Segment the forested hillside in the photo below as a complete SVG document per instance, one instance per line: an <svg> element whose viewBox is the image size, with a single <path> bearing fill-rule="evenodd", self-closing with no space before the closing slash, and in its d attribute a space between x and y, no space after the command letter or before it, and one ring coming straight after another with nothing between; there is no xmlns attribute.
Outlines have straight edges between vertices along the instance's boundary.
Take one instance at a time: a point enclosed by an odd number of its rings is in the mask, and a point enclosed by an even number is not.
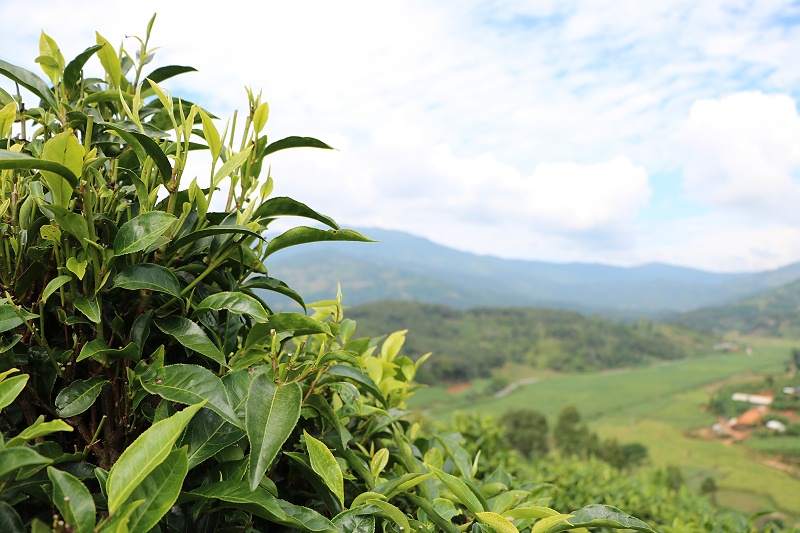
<svg viewBox="0 0 800 533"><path fill-rule="evenodd" d="M408 354L415 358L430 351L436 355L421 368L419 379L429 382L440 380L459 381L488 376L492 371L509 362L521 363L559 371L586 371L630 366L658 360L667 360L685 357L698 347L710 345L712 341L707 337L672 326L659 325L647 320L626 324L585 316L571 311L535 308L478 308L462 311L443 306L399 301L368 303L349 309L348 316L357 321L359 333L370 336L392 329L409 329L406 348Z"/></svg>
<svg viewBox="0 0 800 533"><path fill-rule="evenodd" d="M800 314L797 310L800 306L800 281L796 281L725 306L705 308L681 314L671 318L670 323L716 334L722 334L730 332L737 332L741 334L784 337L800 335Z"/></svg>

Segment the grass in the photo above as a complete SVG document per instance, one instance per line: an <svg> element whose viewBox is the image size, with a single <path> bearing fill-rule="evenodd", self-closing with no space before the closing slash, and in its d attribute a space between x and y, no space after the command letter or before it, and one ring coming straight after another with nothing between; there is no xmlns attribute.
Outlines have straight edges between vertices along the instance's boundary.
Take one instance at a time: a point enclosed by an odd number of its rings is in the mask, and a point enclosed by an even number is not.
<svg viewBox="0 0 800 533"><path fill-rule="evenodd" d="M741 353L712 353L699 357L646 367L589 374L551 376L529 385L522 386L502 398L479 398L474 389L450 396L444 389L436 387L420 392L415 404L425 406L427 412L436 419L446 418L458 410L500 414L512 408L524 407L540 410L554 423L557 413L567 405L575 405L593 429L603 437L616 437L622 442L640 442L648 447L653 466L677 465L681 467L689 485L698 486L706 476L714 477L718 487L717 501L723 507L751 513L766 509L781 510L800 517L800 480L782 471L759 462L754 456L754 450L777 453L766 448L777 445L754 439L746 444L731 445L687 436L690 429L711 426L716 417L701 410L711 397L713 389L723 383L745 377L783 372L792 343L786 340L754 340L752 357ZM769 439L776 442L784 439Z"/></svg>

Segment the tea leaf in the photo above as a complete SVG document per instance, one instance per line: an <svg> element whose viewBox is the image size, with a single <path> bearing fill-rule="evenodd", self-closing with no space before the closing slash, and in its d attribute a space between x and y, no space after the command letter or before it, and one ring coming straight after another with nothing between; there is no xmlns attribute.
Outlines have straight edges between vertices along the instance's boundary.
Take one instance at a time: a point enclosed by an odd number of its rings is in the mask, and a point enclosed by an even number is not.
<svg viewBox="0 0 800 533"><path fill-rule="evenodd" d="M146 477L168 457L171 452L172 448L180 434L197 411L201 408L202 404L190 406L170 417L154 424L137 438L121 455L109 472L106 486L108 497L108 511L113 515L129 497L136 487L143 482Z"/></svg>
<svg viewBox="0 0 800 533"><path fill-rule="evenodd" d="M145 500L131 513L128 525L129 531L150 531L175 503L179 495L184 480L188 472L188 467L186 449L182 448L171 452L167 458L150 473L130 495L130 501Z"/></svg>
<svg viewBox="0 0 800 533"><path fill-rule="evenodd" d="M162 292L173 296L177 298L181 298L181 289L180 284L177 278L171 270L160 265L147 263L129 266L115 276L114 281L114 286L130 290L139 290L143 289Z"/></svg>
<svg viewBox="0 0 800 533"><path fill-rule="evenodd" d="M230 423L236 426L241 426L241 423L233 411L225 388L221 380L209 370L201 366L182 364L172 364L156 370L146 379L142 378L142 385L149 393L159 395L168 400L189 405L205 402L206 407L216 412Z"/></svg>
<svg viewBox="0 0 800 533"><path fill-rule="evenodd" d="M29 377L27 374L22 374L3 380L0 384L0 410L11 404L25 387L28 381Z"/></svg>
<svg viewBox="0 0 800 533"><path fill-rule="evenodd" d="M489 526L497 533L519 533L518 529L509 521L499 514L491 512L482 512L476 514L478 521Z"/></svg>
<svg viewBox="0 0 800 533"><path fill-rule="evenodd" d="M65 68L63 78L64 83L68 90L76 86L80 78L82 70L87 61L99 50L104 46L102 45L96 45L89 47L73 59Z"/></svg>
<svg viewBox="0 0 800 533"><path fill-rule="evenodd" d="M320 476L325 484L337 497L341 505L344 505L344 498L343 477L342 472L334 456L325 444L311 436L304 429L304 435L312 469Z"/></svg>
<svg viewBox="0 0 800 533"><path fill-rule="evenodd" d="M299 420L302 400L301 386L295 382L277 386L266 374L259 374L254 378L250 387L246 408L246 426L250 447L249 468L250 490L256 490L262 477Z"/></svg>
<svg viewBox="0 0 800 533"><path fill-rule="evenodd" d="M78 297L74 302L74 306L86 316L91 321L95 323L99 323L101 319L100 309L96 300L90 300L85 297ZM85 262L83 262L83 268L85 271Z"/></svg>
<svg viewBox="0 0 800 533"><path fill-rule="evenodd" d="M202 354L213 360L222 366L226 366L226 361L225 357L216 346L211 341L203 330L195 323L185 318L178 316L169 316L155 321L156 326L165 333L171 336L181 344L186 347Z"/></svg>
<svg viewBox="0 0 800 533"><path fill-rule="evenodd" d="M7 150L0 149L0 170L6 170L10 169L19 170L31 170L35 169L51 171L64 178L72 187L77 186L78 178L69 168L57 162L32 157L25 154L18 153Z"/></svg>
<svg viewBox="0 0 800 533"><path fill-rule="evenodd" d="M353 230L325 230L304 226L300 226L291 229L277 236L269 242L267 249L264 255L266 257L279 250L296 245L314 242L333 241L342 241L375 242L370 239Z"/></svg>
<svg viewBox="0 0 800 533"><path fill-rule="evenodd" d="M67 527L75 527L78 533L89 533L94 531L95 523L95 504L89 491L79 479L68 473L52 467L47 467L47 474L53 485L53 496L52 500L61 514Z"/></svg>
<svg viewBox="0 0 800 533"><path fill-rule="evenodd" d="M169 229L176 219L173 215L162 211L152 211L135 217L123 224L117 233L114 242L114 252L116 256L124 255L147 249L151 245L157 241L161 235Z"/></svg>
<svg viewBox="0 0 800 533"><path fill-rule="evenodd" d="M228 159L216 173L213 178L211 184L212 188L216 188L222 180L243 165L249 156L252 149L252 144L240 152L235 154Z"/></svg>
<svg viewBox="0 0 800 533"><path fill-rule="evenodd" d="M76 275L79 280L83 280L86 270L87 264L88 264L86 260L78 260L74 257L69 257L66 262L66 266L68 270ZM69 281L69 276L65 276L68 278L67 281Z"/></svg>
<svg viewBox="0 0 800 533"><path fill-rule="evenodd" d="M120 87L120 84L122 76L120 60L116 52L109 42L96 31L96 43L103 47L96 52L104 69L108 75L114 87Z"/></svg>
<svg viewBox="0 0 800 533"><path fill-rule="evenodd" d="M598 504L593 504L582 508L567 516L565 521L543 530L546 533L554 533L579 528L602 527L617 529L624 529L654 533L656 532L645 523L625 513L616 507Z"/></svg>
<svg viewBox="0 0 800 533"><path fill-rule="evenodd" d="M58 415L62 418L68 418L82 413L88 409L92 405L103 389L109 382L101 376L95 376L85 380L79 380L73 381L70 385L59 392L55 400Z"/></svg>
<svg viewBox="0 0 800 533"><path fill-rule="evenodd" d="M281 150L290 148L305 147L328 149L334 149L334 148L319 140L308 137L291 136L267 145L264 151L261 155L262 157Z"/></svg>
<svg viewBox="0 0 800 533"><path fill-rule="evenodd" d="M199 488L187 494L191 495L229 503L231 507L238 508L270 521L296 529L316 533L340 533L330 521L312 509L295 505L275 497L261 487L251 490L245 481L220 481Z"/></svg>
<svg viewBox="0 0 800 533"><path fill-rule="evenodd" d="M224 309L237 314L245 314L251 316L260 322L266 322L270 319L263 307L256 299L241 292L221 292L209 296L197 305L193 314L195 316L201 313L209 311L218 311Z"/></svg>
<svg viewBox="0 0 800 533"><path fill-rule="evenodd" d="M17 106L15 102L10 102L1 109L0 110L0 138L5 138L10 132L12 126L16 120Z"/></svg>
<svg viewBox="0 0 800 533"><path fill-rule="evenodd" d="M46 83L34 73L6 62L0 59L0 74L18 83L22 86L29 90L46 102L51 108L55 110L59 107L48 84Z"/></svg>
<svg viewBox="0 0 800 533"><path fill-rule="evenodd" d="M280 216L294 216L303 217L315 220L337 230L340 228L334 220L312 209L305 204L288 197L274 197L263 202L256 210L252 216L262 218L270 218Z"/></svg>

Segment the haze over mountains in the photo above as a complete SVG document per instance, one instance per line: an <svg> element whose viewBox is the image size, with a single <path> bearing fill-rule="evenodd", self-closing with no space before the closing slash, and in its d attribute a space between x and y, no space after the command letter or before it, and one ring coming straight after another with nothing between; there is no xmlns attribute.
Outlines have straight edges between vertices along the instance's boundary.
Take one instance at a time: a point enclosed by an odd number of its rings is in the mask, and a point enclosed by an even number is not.
<svg viewBox="0 0 800 533"><path fill-rule="evenodd" d="M536 261L510 260L458 251L403 232L369 228L357 228L362 233L380 243L321 243L284 250L271 258L270 275L284 281L304 295L307 302L335 296L337 282L341 282L346 304L351 305L380 300L410 300L441 304L461 309L479 306L522 306L563 308L615 318L631 318L641 316L660 317L705 307L727 304L787 284L800 278L800 262L774 270L754 273L717 273L656 263L633 267L578 263L561 264ZM288 300L276 304L288 308L293 306Z"/></svg>

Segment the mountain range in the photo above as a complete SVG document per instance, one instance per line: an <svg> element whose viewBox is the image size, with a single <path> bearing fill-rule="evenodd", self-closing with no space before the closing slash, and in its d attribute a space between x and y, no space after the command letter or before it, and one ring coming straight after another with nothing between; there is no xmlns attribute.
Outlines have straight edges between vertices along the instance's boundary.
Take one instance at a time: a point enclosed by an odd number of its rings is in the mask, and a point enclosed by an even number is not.
<svg viewBox="0 0 800 533"><path fill-rule="evenodd" d="M378 243L316 243L282 250L271 258L270 275L284 281L304 296L307 302L330 298L336 294L337 283L341 283L346 306L381 300L408 300L441 304L461 309L483 306L515 306L560 308L621 319L645 316L658 318L706 307L727 304L800 280L800 262L774 270L751 273L719 273L658 263L629 267L622 267L587 263L559 263L505 259L455 250L403 232L372 228L355 228ZM270 297L270 304L292 308L292 303Z"/></svg>

